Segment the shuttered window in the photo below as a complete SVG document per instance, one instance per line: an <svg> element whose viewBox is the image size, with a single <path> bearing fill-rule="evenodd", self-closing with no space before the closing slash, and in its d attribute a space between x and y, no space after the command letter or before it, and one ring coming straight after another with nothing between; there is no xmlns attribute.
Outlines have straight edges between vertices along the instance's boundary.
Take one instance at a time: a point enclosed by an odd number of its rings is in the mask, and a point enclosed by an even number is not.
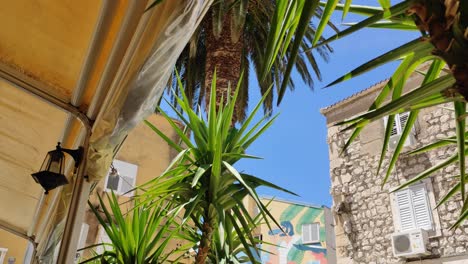
<svg viewBox="0 0 468 264"><path fill-rule="evenodd" d="M136 178L138 169L137 165L122 161L118 160L114 160L113 165L116 170L116 173L110 173L113 171L110 169L105 182L106 191L110 191L113 190L116 194L128 196L133 196L133 192L128 192L135 187Z"/></svg>
<svg viewBox="0 0 468 264"><path fill-rule="evenodd" d="M393 123L392 128L391 136L401 135L405 127L409 117L410 112L403 112L405 113L395 114L395 118ZM387 123L388 117L385 118L385 123Z"/></svg>
<svg viewBox="0 0 468 264"><path fill-rule="evenodd" d="M81 250L79 250L86 246L86 242L89 229L89 225L85 223L83 223L81 229L80 236L78 242L78 250L75 256L75 260L74 263L78 263L81 261L82 255L85 252Z"/></svg>
<svg viewBox="0 0 468 264"><path fill-rule="evenodd" d="M424 184L418 184L405 189L395 192L395 204L397 208L398 217L400 224L400 231L402 231L420 228L427 230L433 230L433 224L431 212L429 202L427 196L427 192L426 188Z"/></svg>
<svg viewBox="0 0 468 264"><path fill-rule="evenodd" d="M405 112L403 113L395 114L395 118L393 123L392 125L392 129L390 135L390 147L397 144L398 141L401 134L402 134L408 120L410 112ZM409 136L405 142L404 146L409 146L411 143ZM388 121L388 117L384 117L384 123L386 127ZM392 143L394 140L393 144Z"/></svg>
<svg viewBox="0 0 468 264"><path fill-rule="evenodd" d="M312 223L310 224L303 224L302 227L302 240L304 244L311 243L316 243L320 242L320 223Z"/></svg>

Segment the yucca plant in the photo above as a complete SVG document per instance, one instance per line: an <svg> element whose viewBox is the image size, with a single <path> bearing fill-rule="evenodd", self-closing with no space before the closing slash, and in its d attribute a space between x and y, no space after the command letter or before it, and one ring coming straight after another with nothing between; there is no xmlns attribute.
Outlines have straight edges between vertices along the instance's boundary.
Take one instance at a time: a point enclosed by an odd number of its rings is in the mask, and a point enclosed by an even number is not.
<svg viewBox="0 0 468 264"><path fill-rule="evenodd" d="M356 6L351 4L353 0L346 0L344 4L339 4L339 0L331 0L320 4L325 8L320 24L325 24L334 10L341 10L344 18L349 11L369 17L355 24L322 42L316 42L316 46L327 44L366 27L384 28L402 30L416 30L420 32L421 36L374 59L351 71L328 85L330 86L357 76L388 62L400 60L400 64L367 112L361 115L337 124L353 131L349 139L344 146L344 150L355 140L365 126L371 122L388 116L384 143L377 173L381 171L381 166L387 150L393 121L397 113L410 111L410 115L398 144L391 156L389 166L385 174L383 184L387 181L413 125L419 113L420 109L446 103L452 103L455 110L456 136L451 138L441 140L414 151L409 154L415 154L450 145L458 147L456 155L416 176L396 189L400 189L429 176L434 172L451 164L458 163L460 173L459 182L440 202L445 202L456 193L460 193L464 205L459 218L454 227L460 224L463 220L468 218L468 199L465 192L466 172L465 158L467 151L465 139L466 135L466 101L468 94L468 1L412 0L405 0L391 7L389 0L380 0L381 7ZM421 86L403 95L403 87L409 76L416 72L422 63L430 63ZM384 104L387 97L391 98L390 102Z"/></svg>
<svg viewBox="0 0 468 264"><path fill-rule="evenodd" d="M178 259L184 257L183 253L195 245L197 235L193 231L190 226L182 226L177 218L181 208L169 199L147 200L143 202L137 197L134 198L133 204L128 212L122 212L124 206L120 204L113 191L110 195L106 193L104 200L98 193L99 204L98 210L90 201L88 203L94 214L105 231L112 243L101 243L87 247L82 250L91 250L99 247L103 248L103 252L99 254L94 251L91 257L80 263L105 263L122 264L133 263L137 264L162 263L169 263L173 262L177 263ZM185 242L182 248L169 248L168 244L175 239L180 239Z"/></svg>
<svg viewBox="0 0 468 264"><path fill-rule="evenodd" d="M184 130L165 113L161 111L181 139L181 145L172 140L150 123L145 122L172 147L179 153L164 173L159 177L142 186L141 189L145 191L142 197L152 200L171 195L171 201L181 205L184 209L182 224L189 222L196 227L200 236L200 243L197 248L196 263L205 263L208 259L219 260L220 256L228 263L239 263L242 259L236 252L243 251L249 260L256 264L256 258L250 249L255 248L256 242L251 232L252 225L257 225L243 203L244 198L251 197L258 207L262 218L268 225L271 219L278 225L257 195L256 188L260 186L270 187L279 190L287 191L271 183L251 175L238 171L234 166L240 159L259 159L245 153L249 146L271 126L277 116L271 118L263 117L257 123L252 123L255 115L269 93L265 94L242 125L238 127L233 126L235 103L238 96L241 84L238 85L232 97L228 95L226 103L216 106L216 98L217 94L215 73L213 79L209 106L209 110L206 114L202 111L195 112L192 108L190 101L183 92L176 99L183 112L179 112L175 106L171 105L178 118L183 124ZM184 90L179 78L179 83L180 92ZM237 239L240 243L230 243ZM237 235L235 240L231 234Z"/></svg>

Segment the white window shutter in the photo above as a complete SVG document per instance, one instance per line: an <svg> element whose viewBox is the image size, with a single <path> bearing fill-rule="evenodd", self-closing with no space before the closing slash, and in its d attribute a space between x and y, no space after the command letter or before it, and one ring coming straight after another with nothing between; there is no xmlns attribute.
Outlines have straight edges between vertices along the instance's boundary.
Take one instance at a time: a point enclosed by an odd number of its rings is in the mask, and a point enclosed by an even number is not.
<svg viewBox="0 0 468 264"><path fill-rule="evenodd" d="M433 224L430 206L427 196L427 192L425 184L418 184L402 190L395 192L395 203L397 208L399 223L400 221L400 231L409 230L419 228L427 230L433 230Z"/></svg>
<svg viewBox="0 0 468 264"><path fill-rule="evenodd" d="M319 223L315 223L311 225L311 241L316 242L320 242L320 225Z"/></svg>
<svg viewBox="0 0 468 264"><path fill-rule="evenodd" d="M318 223L313 223L311 224L303 224L302 227L302 239L303 243L316 243L320 242L320 224Z"/></svg>
<svg viewBox="0 0 468 264"><path fill-rule="evenodd" d="M410 112L405 112L403 113L395 114L395 118L393 123L392 125L392 129L390 135L390 139L389 146L391 149L395 148L398 143L409 118ZM404 144L404 146L408 146L412 144L412 142L411 137L414 136L410 133ZM388 117L384 117L384 123L386 127L388 121Z"/></svg>
<svg viewBox="0 0 468 264"><path fill-rule="evenodd" d="M399 120L399 124L400 134L402 133L405 127L409 117L410 112L406 112L398 114L396 116Z"/></svg>
<svg viewBox="0 0 468 264"><path fill-rule="evenodd" d="M310 224L303 224L302 227L302 239L303 243L309 243L311 241L311 237Z"/></svg>
<svg viewBox="0 0 468 264"><path fill-rule="evenodd" d="M411 200L411 195L409 189L404 189L395 193L395 203L397 207L398 217L400 221L400 227L401 231L414 229L416 228L415 217L413 211Z"/></svg>
<svg viewBox="0 0 468 264"><path fill-rule="evenodd" d="M87 223L83 223L81 229L78 245L78 249L84 248L86 246L86 242L89 230L89 225Z"/></svg>
<svg viewBox="0 0 468 264"><path fill-rule="evenodd" d="M396 115L392 125L392 128L390 136L395 136L400 134L399 131L398 127L399 121L397 116ZM385 116L384 119L384 125L387 126L388 120L388 116Z"/></svg>
<svg viewBox="0 0 468 264"><path fill-rule="evenodd" d="M428 230L432 229L432 222L429 205L427 197L427 192L424 184L419 184L421 185L411 186L409 189L412 197L412 201L413 205L416 224L417 228L420 228Z"/></svg>
<svg viewBox="0 0 468 264"><path fill-rule="evenodd" d="M392 125L391 136L401 135L404 129L409 118L410 112L405 112L403 113L395 114L395 118L393 123ZM384 118L385 125L387 125L388 120L388 116Z"/></svg>
<svg viewBox="0 0 468 264"><path fill-rule="evenodd" d="M105 230L101 225L99 228L98 242L97 240L98 245L99 243L112 244L112 242ZM111 248L111 246L107 245L103 245L96 248L96 252L99 254L102 254L105 250L106 249L110 250Z"/></svg>
<svg viewBox="0 0 468 264"><path fill-rule="evenodd" d="M126 193L135 187L136 179L138 168L138 166L130 163L118 160L114 160L113 162L114 168L118 171L118 176L110 176L110 170L106 180L106 190L110 191L113 190L116 194L128 196L133 196L133 192Z"/></svg>
<svg viewBox="0 0 468 264"><path fill-rule="evenodd" d="M391 133L391 134L389 135L394 136L401 134L399 132L398 126L399 128L398 124L398 120L396 116L394 120L395 121L393 121Z"/></svg>

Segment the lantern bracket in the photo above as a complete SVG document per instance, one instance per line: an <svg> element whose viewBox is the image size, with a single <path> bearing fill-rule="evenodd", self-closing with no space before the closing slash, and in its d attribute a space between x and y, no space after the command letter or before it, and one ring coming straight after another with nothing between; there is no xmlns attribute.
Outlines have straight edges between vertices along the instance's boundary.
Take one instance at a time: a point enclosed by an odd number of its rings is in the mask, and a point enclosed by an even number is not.
<svg viewBox="0 0 468 264"><path fill-rule="evenodd" d="M75 163L75 168L77 168L80 164L82 160L83 156L84 149L81 146L76 149L68 149L62 148L60 147L60 143L58 143L57 148L58 149L68 154L74 159Z"/></svg>

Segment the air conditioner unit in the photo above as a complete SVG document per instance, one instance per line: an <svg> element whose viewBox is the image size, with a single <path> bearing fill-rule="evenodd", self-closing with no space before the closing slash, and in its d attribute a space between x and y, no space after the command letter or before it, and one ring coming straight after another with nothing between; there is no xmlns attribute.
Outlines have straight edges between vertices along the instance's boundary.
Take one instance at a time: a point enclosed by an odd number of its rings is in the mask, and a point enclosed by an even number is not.
<svg viewBox="0 0 468 264"><path fill-rule="evenodd" d="M420 229L415 230L407 231L404 232L392 234L392 244L393 252L395 257L411 257L430 254L426 247L428 240L428 235L426 230Z"/></svg>

